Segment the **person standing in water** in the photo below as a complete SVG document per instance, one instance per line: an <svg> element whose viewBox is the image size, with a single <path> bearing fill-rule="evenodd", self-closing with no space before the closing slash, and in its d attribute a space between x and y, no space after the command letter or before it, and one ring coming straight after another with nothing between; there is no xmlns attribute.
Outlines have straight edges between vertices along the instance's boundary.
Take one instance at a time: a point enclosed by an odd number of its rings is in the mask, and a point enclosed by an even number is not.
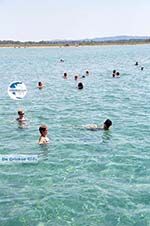
<svg viewBox="0 0 150 226"><path fill-rule="evenodd" d="M15 119L19 122L18 123L20 128L23 128L26 124L26 120L24 115L25 115L24 111L22 110L18 110L18 118Z"/></svg>
<svg viewBox="0 0 150 226"><path fill-rule="evenodd" d="M38 144L48 144L49 142L49 138L47 137L48 131L48 127L45 125L41 125L39 128L40 135L39 139Z"/></svg>

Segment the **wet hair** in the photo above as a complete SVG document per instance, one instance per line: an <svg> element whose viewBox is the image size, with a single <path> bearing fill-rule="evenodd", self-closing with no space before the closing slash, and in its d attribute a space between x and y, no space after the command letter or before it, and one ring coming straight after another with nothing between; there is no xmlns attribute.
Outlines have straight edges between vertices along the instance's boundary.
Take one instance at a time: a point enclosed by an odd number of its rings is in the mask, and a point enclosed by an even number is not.
<svg viewBox="0 0 150 226"><path fill-rule="evenodd" d="M110 129L108 128L112 125L112 121L109 119L107 119L104 123L104 129L107 129L105 130Z"/></svg>
<svg viewBox="0 0 150 226"><path fill-rule="evenodd" d="M85 78L85 75L83 75L82 78Z"/></svg>
<svg viewBox="0 0 150 226"><path fill-rule="evenodd" d="M116 72L116 75L119 76L121 74L118 72Z"/></svg>
<svg viewBox="0 0 150 226"><path fill-rule="evenodd" d="M116 70L113 70L113 74L116 73Z"/></svg>
<svg viewBox="0 0 150 226"><path fill-rule="evenodd" d="M145 69L143 68L145 67L141 67L141 70Z"/></svg>
<svg viewBox="0 0 150 226"><path fill-rule="evenodd" d="M47 130L49 128L45 125L41 125L39 128L39 132L41 133Z"/></svg>
<svg viewBox="0 0 150 226"><path fill-rule="evenodd" d="M136 62L135 65L138 65L138 62Z"/></svg>
<svg viewBox="0 0 150 226"><path fill-rule="evenodd" d="M65 77L67 77L67 73L65 71L64 76Z"/></svg>
<svg viewBox="0 0 150 226"><path fill-rule="evenodd" d="M75 74L74 79L77 80L78 78L77 74L76 76Z"/></svg>
<svg viewBox="0 0 150 226"><path fill-rule="evenodd" d="M22 110L18 110L18 115L24 115L24 111Z"/></svg>
<svg viewBox="0 0 150 226"><path fill-rule="evenodd" d="M39 84L37 85L42 86L42 82L41 81L37 83Z"/></svg>
<svg viewBox="0 0 150 226"><path fill-rule="evenodd" d="M89 74L89 71L87 69L86 74Z"/></svg>
<svg viewBox="0 0 150 226"><path fill-rule="evenodd" d="M84 83L80 82L78 84L78 89L83 89L83 84Z"/></svg>

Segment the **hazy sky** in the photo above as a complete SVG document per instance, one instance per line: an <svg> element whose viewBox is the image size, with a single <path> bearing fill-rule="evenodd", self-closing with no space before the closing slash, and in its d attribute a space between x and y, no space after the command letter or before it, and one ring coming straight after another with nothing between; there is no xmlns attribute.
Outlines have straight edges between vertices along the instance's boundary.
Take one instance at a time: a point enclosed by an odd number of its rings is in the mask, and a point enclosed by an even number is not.
<svg viewBox="0 0 150 226"><path fill-rule="evenodd" d="M0 40L19 40L23 41L28 40L36 40L34 41L42 40L65 39L75 39L90 38L123 35L127 35L150 36L150 0L73 0L4 0L0 0Z"/></svg>

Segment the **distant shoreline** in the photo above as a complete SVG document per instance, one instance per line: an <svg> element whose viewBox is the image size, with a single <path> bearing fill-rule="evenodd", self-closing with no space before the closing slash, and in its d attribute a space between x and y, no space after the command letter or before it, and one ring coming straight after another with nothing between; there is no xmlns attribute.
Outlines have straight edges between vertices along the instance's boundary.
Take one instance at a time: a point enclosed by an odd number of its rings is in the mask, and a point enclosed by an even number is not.
<svg viewBox="0 0 150 226"><path fill-rule="evenodd" d="M74 43L58 43L54 44L52 43L48 44L40 43L34 43L30 44L22 43L17 44L11 43L8 44L0 43L0 48L61 48L78 47L89 47L106 46L111 46L128 45L149 45L150 43L149 39L148 41L118 41L100 42L83 42L76 44L78 43L72 44Z"/></svg>

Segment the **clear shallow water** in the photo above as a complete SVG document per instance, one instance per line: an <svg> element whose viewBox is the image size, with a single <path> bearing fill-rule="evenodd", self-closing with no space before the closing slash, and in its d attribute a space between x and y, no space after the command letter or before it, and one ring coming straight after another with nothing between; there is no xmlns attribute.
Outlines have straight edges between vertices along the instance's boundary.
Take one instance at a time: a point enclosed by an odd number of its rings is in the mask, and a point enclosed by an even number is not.
<svg viewBox="0 0 150 226"><path fill-rule="evenodd" d="M0 165L0 226L7 226L63 226L127 226L150 226L150 126L150 102L150 45L142 45L140 46L115 46L72 48L34 49L0 49L0 75L1 79L0 102L1 139L0 144L0 154L36 154L40 157L38 164L14 164ZM10 82L20 80L26 84L28 92L23 101L16 102L10 99L7 94L7 88ZM102 124L107 117L113 121L113 128L109 131L100 131L94 132L83 129L82 125L93 123ZM37 144L39 136L38 127L43 123L49 126L49 136L52 141L48 146L42 147ZM19 129L15 119L17 115L17 111L20 106L24 108L28 122L28 129ZM88 68L90 75L83 80L85 87L81 92L75 88L77 84L73 78L76 73L83 75ZM120 79L113 79L111 74L113 69L120 71L121 75ZM36 87L38 81L44 81L46 87L40 91ZM62 78L64 71L68 73L68 81ZM140 66L136 67L134 65L136 61L145 68L142 72ZM62 57L66 61L63 63L58 62Z"/></svg>

